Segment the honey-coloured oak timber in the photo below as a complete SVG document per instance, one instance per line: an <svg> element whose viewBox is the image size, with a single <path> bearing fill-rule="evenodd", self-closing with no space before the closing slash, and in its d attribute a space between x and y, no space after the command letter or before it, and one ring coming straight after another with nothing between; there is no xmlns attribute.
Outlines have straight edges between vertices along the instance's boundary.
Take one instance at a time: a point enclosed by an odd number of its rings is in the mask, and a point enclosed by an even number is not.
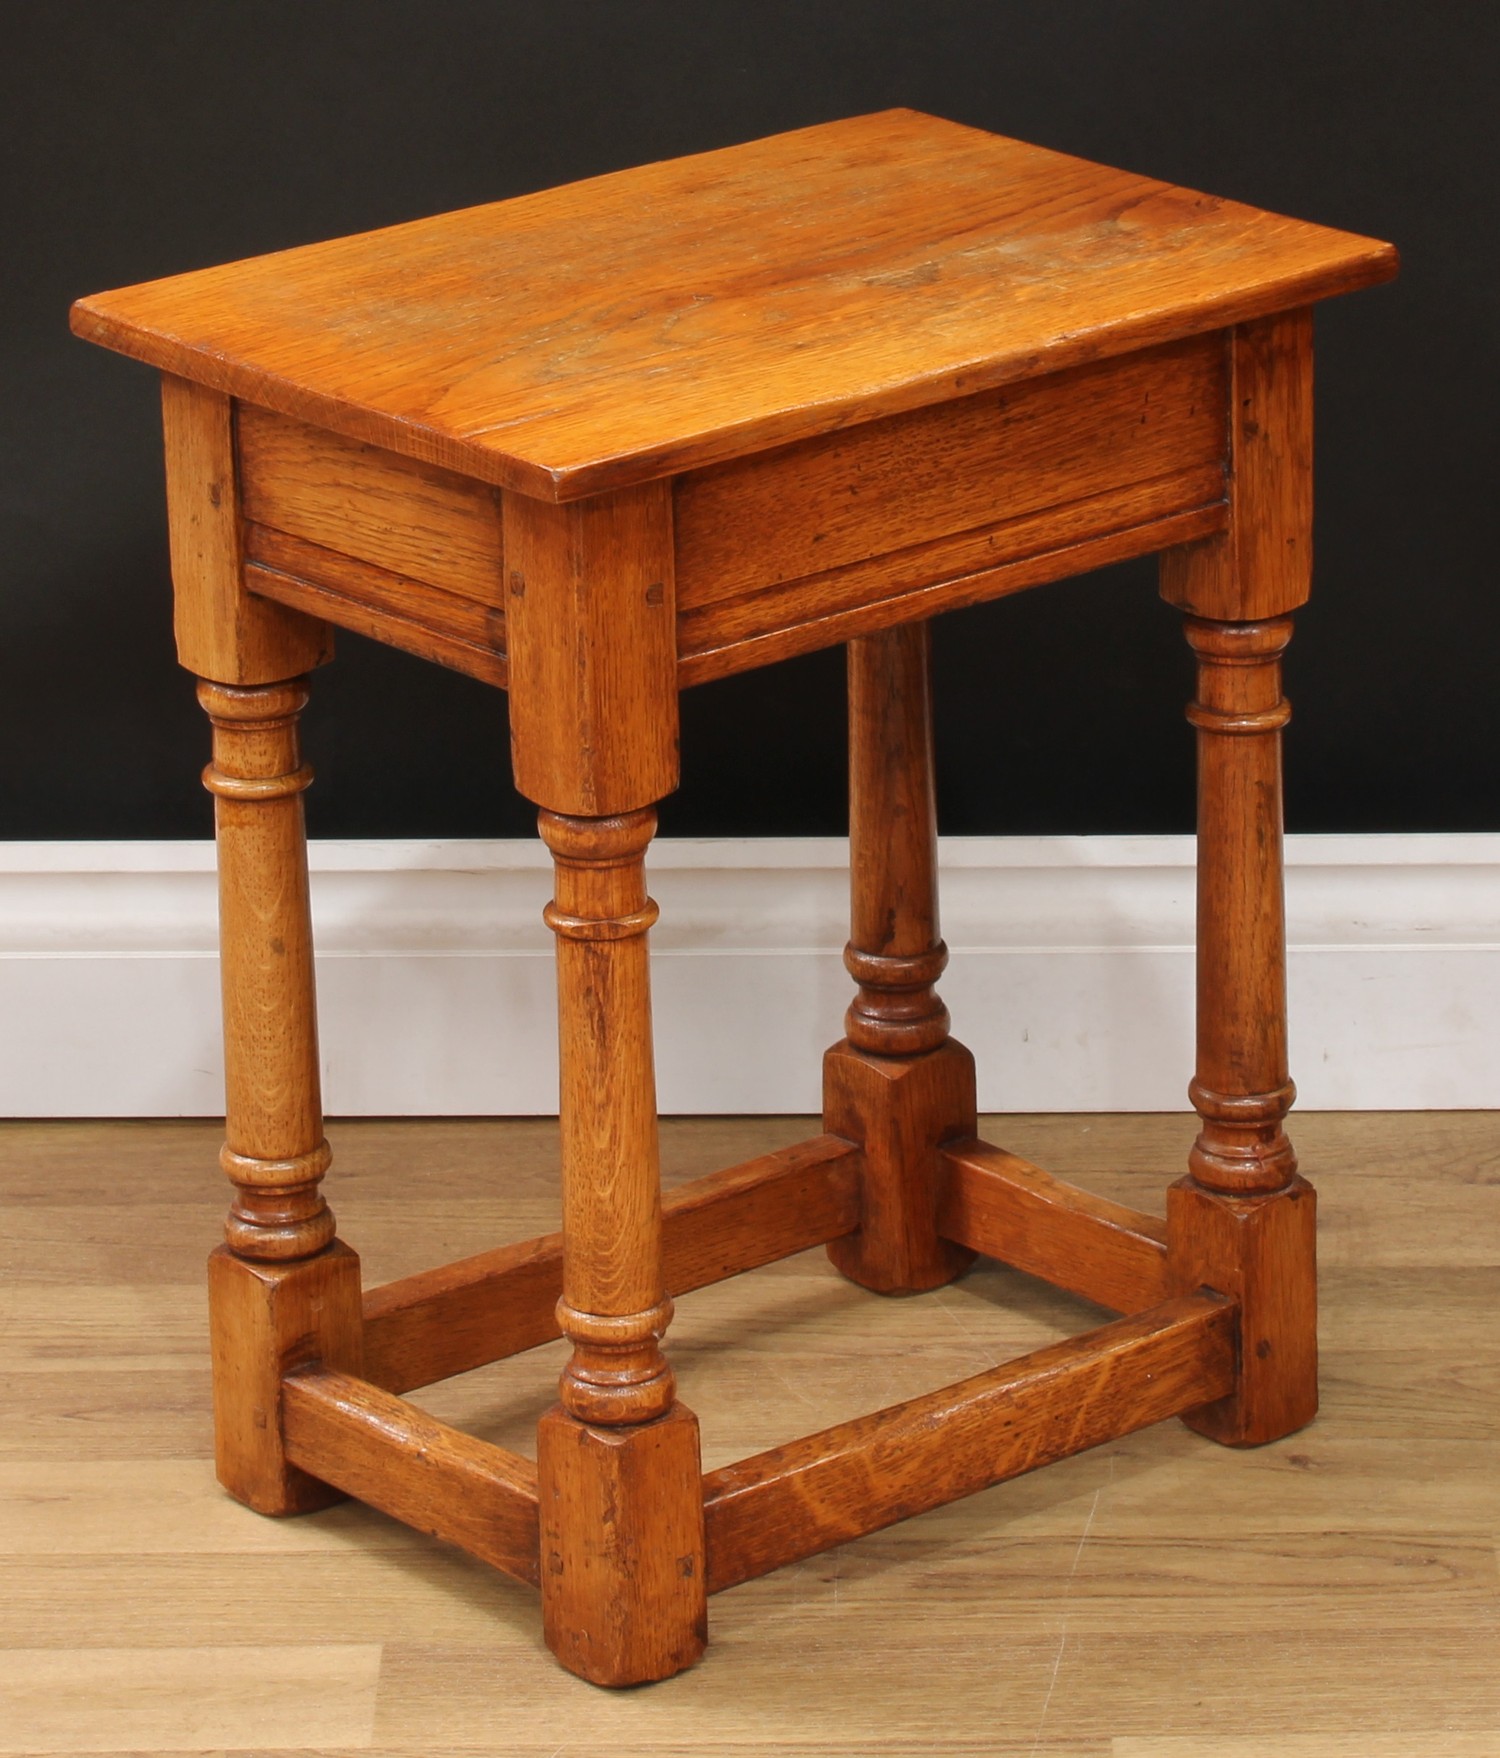
<svg viewBox="0 0 1500 1758"><path fill-rule="evenodd" d="M882 1293L912 1292L949 1282L970 1264L973 1253L939 1234L936 1217L940 1170L935 1150L940 1141L974 1132L976 1112L974 1064L969 1052L949 1038L949 1014L934 988L949 956L939 933L936 866L937 842L928 626L917 623L849 643L849 689L851 936L843 960L858 989L845 1017L845 1040L828 1051L824 1064L824 1128L861 1144L860 1225L854 1233L830 1242L829 1258L847 1277Z"/></svg>
<svg viewBox="0 0 1500 1758"><path fill-rule="evenodd" d="M678 478L674 510L680 646L700 666L717 648L798 628L811 629L912 591L995 571L1006 565L1175 516L1207 515L1223 500L1227 362L1222 337L1210 334L882 420Z"/></svg>
<svg viewBox="0 0 1500 1758"><path fill-rule="evenodd" d="M505 685L505 577L501 495L492 486L241 403L234 411L244 527L245 585L254 596L302 611L498 685Z"/></svg>
<svg viewBox="0 0 1500 1758"><path fill-rule="evenodd" d="M1290 1147L1281 843L1281 652L1311 583L1312 305L1395 274L1392 247L905 110L890 110L80 300L75 330L161 369L178 645L212 721L221 894L230 1221L210 1269L218 1473L254 1509L287 1514L351 1493L539 1588L546 1641L565 1668L602 1686L666 1679L704 1651L707 1594L1173 1415L1233 1446L1278 1440L1316 1412L1314 1202ZM1197 1139L1162 1220L1095 1196L977 1138L973 1058L949 1033L938 900L930 618L1154 551L1197 662L1198 824ZM331 1158L323 1133L297 718L336 625L509 690L511 768L554 858L562 1228L362 1292L320 1187ZM647 861L659 809L678 785L680 691L836 642L848 643L852 1001L824 1067L823 1134L661 1195L652 1036ZM983 1252L1123 1315L1100 1329L708 1473L664 1345L676 1297L818 1245L852 1282L892 1296L942 1288ZM571 1347L531 1463L425 1415L400 1394L563 1336Z"/></svg>
<svg viewBox="0 0 1500 1758"><path fill-rule="evenodd" d="M943 1172L937 1215L938 1230L945 1237L1115 1311L1129 1314L1160 1304L1170 1292L1165 1224L1161 1220L1084 1191L1001 1149L977 1140L948 1143L938 1150Z"/></svg>
<svg viewBox="0 0 1500 1758"><path fill-rule="evenodd" d="M327 1504L337 1493L295 1466L286 1454L281 1419L283 1375L312 1361L358 1372L363 1342L358 1258L334 1238L334 1219L320 1188L330 1160L321 1111L309 898L302 794L312 775L301 759L296 726L308 694L301 680L249 687L200 682L199 696L213 726L213 758L203 777L214 798L219 874L227 1136L219 1159L235 1190L225 1229L226 1245L211 1257L209 1274L217 1469L224 1487L262 1513L292 1513Z"/></svg>
<svg viewBox="0 0 1500 1758"><path fill-rule="evenodd" d="M1187 1418L1192 1427L1228 1444L1251 1445L1278 1439L1311 1421L1318 1407L1314 1195L1302 1178L1283 1123L1296 1091L1288 1073L1280 739L1291 712L1281 686L1281 659L1291 635L1291 618L1231 623L1188 617L1186 635L1198 662L1198 690L1187 712L1198 741L1197 1066L1189 1093L1202 1125L1189 1157L1189 1176L1168 1192L1168 1270L1175 1287L1211 1286L1235 1297L1241 1308L1241 1369L1230 1397ZM1222 558L1205 550L1184 558L1190 595L1198 601L1198 571L1214 572ZM1281 462L1285 474L1299 473L1294 454Z"/></svg>
<svg viewBox="0 0 1500 1758"><path fill-rule="evenodd" d="M680 615L678 678L683 686L697 684L951 610L960 609L1203 538L1223 529L1227 516L1222 468L1215 467L1139 484L937 542L895 552L755 594L751 598Z"/></svg>
<svg viewBox="0 0 1500 1758"><path fill-rule="evenodd" d="M262 526L250 525L245 529L245 579L248 590L258 598L281 604L502 688L508 681L503 610Z"/></svg>
<svg viewBox="0 0 1500 1758"><path fill-rule="evenodd" d="M1228 521L1224 533L1205 545L1165 550L1161 565L1161 589L1167 601L1202 618L1249 621L1283 616L1306 603L1311 589L1312 538L1312 311L1304 307L1233 328L1227 338L1228 402Z"/></svg>
<svg viewBox="0 0 1500 1758"><path fill-rule="evenodd" d="M387 571L503 611L503 545L500 495L492 487L422 462L348 439L248 404L239 404L236 423L243 517L249 522L370 564Z"/></svg>
<svg viewBox="0 0 1500 1758"><path fill-rule="evenodd" d="M304 607L286 608L260 600L247 589L239 473L234 441L234 409L230 399L197 382L166 374L161 387L167 502L178 661L196 676L229 685L256 685L278 682L312 670L332 656L331 634L324 623L299 613Z"/></svg>
<svg viewBox="0 0 1500 1758"><path fill-rule="evenodd" d="M302 793L312 780L311 768L301 761L296 724L309 695L300 679L251 689L201 682L198 696L213 726L213 758L202 777L214 797L218 865L226 1092L226 1141L220 1162L236 1188L225 1236L238 1255L270 1262L309 1256L332 1243L335 1222L319 1188L331 1156L323 1134L309 892Z"/></svg>
<svg viewBox="0 0 1500 1758"><path fill-rule="evenodd" d="M538 1430L543 1626L548 1645L567 1668L598 1685L629 1685L668 1677L697 1661L707 1643L707 1575L704 1552L704 1511L697 1421L680 1404L647 1423L627 1428L600 1428L577 1421L559 1404L543 1415Z"/></svg>
<svg viewBox="0 0 1500 1758"><path fill-rule="evenodd" d="M949 956L939 933L937 890L937 836L928 625L916 623L848 643L848 695L850 726L851 935L844 952L845 967L859 987L844 1019L849 1044L872 1055L907 1056L939 1049L948 1039L949 1013L934 989Z"/></svg>
<svg viewBox="0 0 1500 1758"><path fill-rule="evenodd" d="M507 625L513 766L517 789L554 813L597 818L649 808L677 786L679 771L670 497L659 483L563 509L514 495L506 497Z"/></svg>
<svg viewBox="0 0 1500 1758"><path fill-rule="evenodd" d="M73 307L77 333L270 410L540 499L577 499L1285 310L1391 278L1397 265L1390 245L1265 212L904 109L830 123L378 231L93 296Z"/></svg>
<svg viewBox="0 0 1500 1758"><path fill-rule="evenodd" d="M216 1249L209 1259L210 1344L213 1367L216 1467L219 1481L230 1493L262 1514L290 1514L313 1510L341 1498L342 1491L302 1469L292 1460L285 1443L284 1401L288 1375L313 1363L357 1374L363 1366L359 1263L355 1254L337 1241L315 1256L291 1263L254 1262L234 1255L226 1245Z"/></svg>
<svg viewBox="0 0 1500 1758"><path fill-rule="evenodd" d="M559 1386L563 1406L578 1422L628 1425L662 1418L672 1407L676 1383L659 1345L672 1315L663 1275L661 1195L646 935L658 912L645 890L644 855L657 819L646 810L607 819L568 818L546 811L539 816L541 835L554 856L556 890L544 917L556 936L560 1035L560 1121L565 1249L558 1321L575 1348Z"/></svg>
<svg viewBox="0 0 1500 1758"><path fill-rule="evenodd" d="M1241 1196L1212 1191L1187 1176L1169 1189L1167 1198L1169 1271L1174 1287L1221 1289L1235 1301L1239 1314L1240 1348L1236 1380L1223 1398L1186 1414L1185 1421L1198 1432L1229 1445L1252 1446L1278 1440L1306 1426L1318 1412L1318 1382L1315 1193L1305 1180L1295 1176L1276 1194Z"/></svg>
<svg viewBox="0 0 1500 1758"><path fill-rule="evenodd" d="M1175 1414L1234 1383L1234 1304L1209 1294L1194 1294L1044 1349L951 1386L712 1472L705 1481L710 1591L716 1591Z"/></svg>
<svg viewBox="0 0 1500 1758"><path fill-rule="evenodd" d="M528 1460L461 1433L355 1375L324 1365L290 1373L284 1381L282 1421L288 1457L317 1477L420 1530L451 1543L533 1586L538 1582L537 1468Z"/></svg>
<svg viewBox="0 0 1500 1758"><path fill-rule="evenodd" d="M1220 335L1210 333L831 433L806 443L683 475L676 486L675 527L679 607L685 612L739 599L895 551L971 533L1160 478L1222 470L1227 394L1225 349Z"/></svg>
<svg viewBox="0 0 1500 1758"><path fill-rule="evenodd" d="M1291 619L1234 625L1190 618L1186 636L1198 660L1198 694L1188 711L1198 744L1197 993L1197 1067L1190 1094L1204 1125L1189 1161L1193 1174L1207 1189L1238 1193L1275 1191L1292 1178L1297 1162L1281 1125L1296 1093L1288 1073L1281 758L1281 733L1291 714L1281 688L1281 657L1291 637Z"/></svg>
<svg viewBox="0 0 1500 1758"><path fill-rule="evenodd" d="M371 1290L364 1300L366 1377L396 1393L434 1382L549 1341L561 1333L556 1307L561 1296L564 1235L560 1232L484 1253ZM852 1231L858 1221L858 1148L838 1137L821 1136L681 1186L663 1200L663 1281L673 1297L781 1259Z"/></svg>

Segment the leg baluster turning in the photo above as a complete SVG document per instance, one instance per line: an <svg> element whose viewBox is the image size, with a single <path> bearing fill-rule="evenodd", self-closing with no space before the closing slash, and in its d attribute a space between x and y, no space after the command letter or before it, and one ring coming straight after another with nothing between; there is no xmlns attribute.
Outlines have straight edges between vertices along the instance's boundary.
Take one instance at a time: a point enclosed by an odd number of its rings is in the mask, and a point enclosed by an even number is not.
<svg viewBox="0 0 1500 1758"><path fill-rule="evenodd" d="M862 1218L859 1231L828 1246L831 1261L848 1277L881 1293L910 1292L942 1285L964 1271L975 1254L937 1234L935 1216L940 1171L935 1146L976 1129L973 1057L948 1035L949 1015L934 986L948 959L937 925L936 836L927 624L914 624L849 642L851 934L844 961L859 988L846 1017L846 1039L828 1052L824 1064L825 1129L863 1143Z"/></svg>
<svg viewBox="0 0 1500 1758"><path fill-rule="evenodd" d="M564 1665L598 1684L629 1684L668 1676L697 1660L707 1639L701 1471L697 1421L675 1398L675 1381L660 1347L672 1310L663 1284L659 1172L646 935L658 912L645 891L644 855L656 824L653 810L592 819L541 812L540 830L555 859L557 893L545 917L557 936L562 1082L560 1101L563 1166L564 1278L558 1321L574 1350L561 1379L559 1404L541 1420L538 1447L543 1608L547 1641Z"/></svg>
<svg viewBox="0 0 1500 1758"><path fill-rule="evenodd" d="M302 680L250 688L202 682L198 694L214 728L214 754L203 780L215 797L226 1067L226 1141L220 1160L235 1189L223 1246L209 1260L218 1475L228 1490L264 1513L290 1513L327 1504L337 1493L286 1462L281 1442L280 1383L285 1371L314 1360L351 1372L360 1366L362 1329L358 1259L334 1237L334 1219L319 1188L330 1159L321 1113L302 792L312 777L298 751L297 718L308 697Z"/></svg>
<svg viewBox="0 0 1500 1758"><path fill-rule="evenodd" d="M1282 1124L1295 1094L1287 1069L1280 737L1290 712L1281 690L1280 660L1291 634L1290 618L1232 624L1189 617L1186 634L1199 662L1199 691L1187 714L1197 730L1199 751L1197 1071L1189 1092L1202 1123L1185 1178L1168 1193L1169 1250L1174 1279L1184 1292L1204 1284L1238 1299L1241 1308L1240 1373L1237 1393L1187 1418L1198 1431L1229 1444L1258 1444L1287 1435L1311 1420L1317 1409L1316 1304L1313 1191L1297 1174L1296 1159Z"/></svg>

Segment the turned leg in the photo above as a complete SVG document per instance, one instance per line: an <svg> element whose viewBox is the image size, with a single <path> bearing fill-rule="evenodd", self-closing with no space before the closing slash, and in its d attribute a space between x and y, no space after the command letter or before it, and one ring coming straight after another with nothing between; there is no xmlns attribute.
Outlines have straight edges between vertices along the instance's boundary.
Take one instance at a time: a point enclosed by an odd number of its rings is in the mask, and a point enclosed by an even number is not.
<svg viewBox="0 0 1500 1758"><path fill-rule="evenodd" d="M1183 1292L1205 1285L1238 1299L1241 1316L1239 1383L1235 1394L1188 1417L1190 1425L1217 1441L1249 1445L1280 1438L1309 1422L1317 1409L1316 1304L1313 1191L1300 1176L1283 1124L1295 1092L1287 1068L1280 738L1290 710L1281 693L1280 660L1291 634L1290 618L1228 623L1189 616L1186 635L1198 659L1199 685L1188 717L1197 729L1199 757L1197 972L1197 1071L1189 1093L1202 1122L1185 1178L1168 1193L1169 1254L1174 1280Z"/></svg>
<svg viewBox="0 0 1500 1758"><path fill-rule="evenodd" d="M284 1373L315 1358L344 1370L359 1371L362 1339L358 1259L334 1236L334 1219L319 1188L330 1159L321 1114L302 792L312 777L298 752L297 719L308 693L301 679L249 688L202 681L198 694L214 728L213 759L203 779L214 796L218 852L226 1083L226 1140L220 1160L235 1189L223 1245L210 1258L210 1306L218 1474L226 1489L261 1512L283 1514L327 1505L338 1493L287 1463L281 1442L280 1389Z"/></svg>
<svg viewBox="0 0 1500 1758"><path fill-rule="evenodd" d="M561 1379L559 1403L542 1419L538 1440L543 1609L546 1641L566 1667L597 1684L622 1685L666 1677L695 1662L707 1641L701 1470L696 1417L675 1401L675 1381L660 1347L672 1310L663 1284L659 1171L646 935L658 912L645 890L644 854L656 825L652 809L596 819L541 812L539 830L554 856L557 890L545 917L557 936L560 1031L564 1274L558 1321L574 1350Z"/></svg>
<svg viewBox="0 0 1500 1758"><path fill-rule="evenodd" d="M934 987L948 956L939 934L936 881L936 824L930 701L928 625L912 624L849 642L851 934L844 961L859 990L846 1016L846 1039L828 1051L824 1066L824 1128L863 1144L862 1215L859 1231L829 1244L829 1256L842 1273L868 1288L887 1293L924 1290L949 1282L967 1267L975 1254L939 1236L935 1223L939 1173L936 1144L976 1131L973 1057L948 1035L949 1016Z"/></svg>

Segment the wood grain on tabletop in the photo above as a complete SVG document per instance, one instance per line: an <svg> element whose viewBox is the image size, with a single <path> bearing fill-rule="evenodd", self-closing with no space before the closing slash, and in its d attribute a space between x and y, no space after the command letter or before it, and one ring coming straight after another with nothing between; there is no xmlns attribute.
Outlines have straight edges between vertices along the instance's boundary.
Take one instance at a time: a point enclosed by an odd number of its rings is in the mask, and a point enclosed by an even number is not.
<svg viewBox="0 0 1500 1758"><path fill-rule="evenodd" d="M201 1257L224 1212L217 1122L9 1124L0 1139L0 1364L8 1413L0 1442L0 1750L367 1751L423 1757L504 1746L520 1758L566 1753L783 1755L950 1754L967 1758L1197 1758L1202 1751L1312 1758L1491 1758L1500 1748L1500 1685L1494 1665L1500 1519L1500 1140L1492 1115L1293 1115L1293 1135L1321 1200L1323 1407L1316 1424L1286 1442L1231 1455L1169 1422L742 1586L711 1601L713 1644L704 1663L669 1684L622 1697L595 1692L547 1661L533 1591L353 1502L293 1520L260 1519L214 1485ZM669 1343L683 1398L700 1414L709 1469L940 1386L1104 1321L1101 1312L988 1262L937 1292L889 1302L848 1285L814 1251L682 1299ZM553 1122L335 1122L332 1198L374 1284L557 1225L557 1129ZM1193 1140L1194 1118L986 1116L982 1135L1057 1174L1154 1214ZM417 1394L436 1415L517 1452L529 1450L538 1413L553 1399L563 1344ZM808 1118L666 1121L661 1152L669 1185L808 1136ZM267 1634L267 1620L294 1606L296 1645Z"/></svg>
<svg viewBox="0 0 1500 1758"><path fill-rule="evenodd" d="M1107 355L1225 326L1389 278L1396 270L1391 246L1229 202L903 109L831 123L386 229L88 297L74 309L79 334L263 407L538 497L569 499L650 479Z"/></svg>

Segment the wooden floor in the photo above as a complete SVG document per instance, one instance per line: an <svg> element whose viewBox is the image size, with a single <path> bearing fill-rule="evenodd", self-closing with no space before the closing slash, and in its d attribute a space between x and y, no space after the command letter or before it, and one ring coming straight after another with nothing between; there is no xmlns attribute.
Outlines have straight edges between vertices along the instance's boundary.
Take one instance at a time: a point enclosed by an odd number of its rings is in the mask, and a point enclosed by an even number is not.
<svg viewBox="0 0 1500 1758"><path fill-rule="evenodd" d="M260 1519L222 1496L211 1477L202 1261L226 1202L214 1164L218 1130L206 1124L12 1124L0 1141L0 1372L0 1752L268 1752L563 1755L946 1754L1080 1758L1471 1758L1500 1753L1500 1121L1489 1115L1300 1116L1295 1137L1322 1198L1324 1413L1309 1431L1265 1450L1231 1454L1168 1423L724 1594L711 1603L712 1647L700 1668L660 1686L607 1694L562 1673L543 1649L533 1593L354 1504L285 1523ZM683 1299L670 1341L686 1401L701 1415L708 1466L949 1381L1101 1320L1093 1309L989 1264L936 1295L887 1302L843 1284L817 1252ZM344 1234L363 1254L368 1285L557 1224L551 1124L424 1121L338 1125L332 1194ZM1045 1166L1150 1209L1183 1161L1191 1130L1181 1118L1009 1117L986 1134ZM551 1393L560 1344L418 1395L434 1412L521 1450ZM672 1178L691 1176L810 1133L805 1119L669 1124L665 1147Z"/></svg>

